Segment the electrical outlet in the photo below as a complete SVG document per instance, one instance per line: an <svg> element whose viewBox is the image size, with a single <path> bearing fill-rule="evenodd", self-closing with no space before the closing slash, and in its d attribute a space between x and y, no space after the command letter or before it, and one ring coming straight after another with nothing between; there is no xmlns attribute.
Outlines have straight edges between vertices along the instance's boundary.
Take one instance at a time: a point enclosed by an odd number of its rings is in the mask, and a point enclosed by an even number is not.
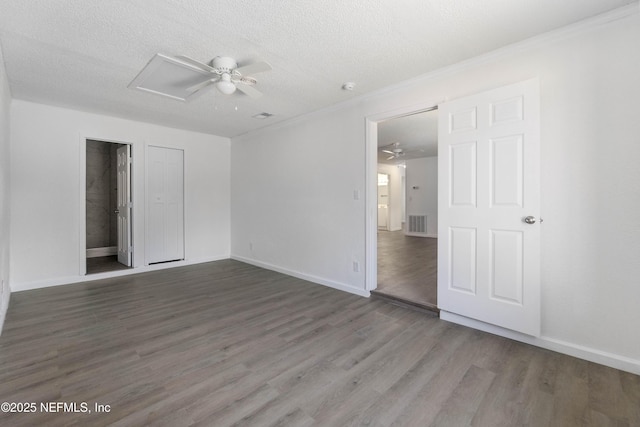
<svg viewBox="0 0 640 427"><path fill-rule="evenodd" d="M357 261L353 261L353 271L357 273L360 271L359 262Z"/></svg>
<svg viewBox="0 0 640 427"><path fill-rule="evenodd" d="M253 251L253 243L251 242L249 242L249 247L250 251Z"/></svg>

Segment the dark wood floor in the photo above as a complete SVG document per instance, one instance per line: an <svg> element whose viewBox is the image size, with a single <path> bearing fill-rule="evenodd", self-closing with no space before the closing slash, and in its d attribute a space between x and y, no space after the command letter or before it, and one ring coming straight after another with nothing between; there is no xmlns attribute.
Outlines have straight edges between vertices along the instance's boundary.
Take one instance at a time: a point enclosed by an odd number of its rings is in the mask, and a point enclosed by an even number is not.
<svg viewBox="0 0 640 427"><path fill-rule="evenodd" d="M13 294L0 344L0 402L37 403L39 412L26 414L0 413L0 426L120 425L213 426L344 426L355 425L380 426L624 426L640 424L640 377L439 320L436 316L339 291L230 260ZM94 404L110 405L109 413L42 413L40 402L86 403L94 411Z"/></svg>
<svg viewBox="0 0 640 427"><path fill-rule="evenodd" d="M437 239L433 238L415 237L404 235L403 231L379 231L377 235L378 241L378 285L377 292L428 307L437 308Z"/></svg>

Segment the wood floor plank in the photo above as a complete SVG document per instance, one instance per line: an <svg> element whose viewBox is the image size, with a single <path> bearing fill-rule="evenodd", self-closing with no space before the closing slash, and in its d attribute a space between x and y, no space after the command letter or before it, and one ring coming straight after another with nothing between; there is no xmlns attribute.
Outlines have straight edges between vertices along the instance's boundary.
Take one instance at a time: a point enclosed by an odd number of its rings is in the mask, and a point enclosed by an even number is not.
<svg viewBox="0 0 640 427"><path fill-rule="evenodd" d="M431 425L440 427L471 425L471 422L481 402L483 397L488 391L495 378L496 374L488 370L471 365L460 382L454 390L451 396L444 404L442 408Z"/></svg>
<svg viewBox="0 0 640 427"><path fill-rule="evenodd" d="M377 231L377 244L378 252L377 261L378 292L394 296L418 303L437 306L437 239L412 236L406 236L403 231Z"/></svg>
<svg viewBox="0 0 640 427"><path fill-rule="evenodd" d="M496 337L476 331L469 333L468 339L463 343L458 348L432 378L425 382L409 404L392 425L416 425L420 423L431 426L440 410L452 396L455 389L462 380L471 365L484 354L495 342Z"/></svg>
<svg viewBox="0 0 640 427"><path fill-rule="evenodd" d="M308 414L300 409L307 401L320 399L327 391L332 389L335 383L341 380L344 376L343 370L327 361L317 362L312 363L302 363L282 373L268 383L280 392L278 397L270 401L252 413L244 417L239 424L260 426L279 423L287 419L293 414L300 412L308 415L304 417L298 414L295 418L301 418L303 423L316 422Z"/></svg>
<svg viewBox="0 0 640 427"><path fill-rule="evenodd" d="M594 423L601 425L631 425L632 421L640 424L640 414L636 408L629 404L629 396L624 392L620 374L617 370L599 365L590 363L588 367L589 397L588 395L590 412Z"/></svg>
<svg viewBox="0 0 640 427"><path fill-rule="evenodd" d="M437 344L418 361L383 395L362 412L359 424L368 425L390 425L404 413L406 407L411 404L420 391L448 362L452 356L468 339L470 334L469 330L460 331L459 328L443 322L443 329L439 337Z"/></svg>
<svg viewBox="0 0 640 427"><path fill-rule="evenodd" d="M512 421L519 425L536 426L547 426L551 423L553 403L554 398L552 389L550 389L547 375L548 361L553 352L549 351L537 351L532 353L531 357L528 362L528 365L520 386L517 391L517 398L518 412L512 417ZM529 352L529 348L523 347L525 351Z"/></svg>
<svg viewBox="0 0 640 427"><path fill-rule="evenodd" d="M568 426L609 425L640 426L640 377L441 321L436 316L373 299L363 298L231 260L229 260L13 294L0 341L0 401L85 403L110 405L109 413L0 413L0 425L95 426L197 426L310 426L549 425Z"/></svg>
<svg viewBox="0 0 640 427"><path fill-rule="evenodd" d="M494 425L499 426L508 426L518 421L519 416L524 410L524 404L521 398L522 386L527 376L533 354L525 345L517 343L509 348L508 358L511 362L506 364L504 369L497 373L478 408L477 412L473 418L473 424L484 426Z"/></svg>
<svg viewBox="0 0 640 427"><path fill-rule="evenodd" d="M206 405L199 405L198 408L194 408L193 417L196 422L194 425L210 426L212 420L221 425L233 425L242 419L248 414L252 413L258 408L263 406L274 399L278 396L278 392L268 384L266 383L257 387L250 392L229 403L220 409L214 410L209 409Z"/></svg>
<svg viewBox="0 0 640 427"><path fill-rule="evenodd" d="M559 364L553 405L552 426L580 425L585 426L593 425L589 408L589 388L587 372L587 362L575 359L561 358Z"/></svg>

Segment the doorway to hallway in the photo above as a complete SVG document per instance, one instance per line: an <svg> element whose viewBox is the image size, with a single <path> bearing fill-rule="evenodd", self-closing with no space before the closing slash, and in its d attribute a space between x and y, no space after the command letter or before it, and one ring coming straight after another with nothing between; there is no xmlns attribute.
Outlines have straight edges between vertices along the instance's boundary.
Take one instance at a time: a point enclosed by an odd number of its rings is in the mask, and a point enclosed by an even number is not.
<svg viewBox="0 0 640 427"><path fill-rule="evenodd" d="M371 291L376 295L428 309L437 311L437 219L438 215L437 170L438 111L434 108L426 111L414 112L377 122L377 151L378 193L376 246L377 260L376 289Z"/></svg>

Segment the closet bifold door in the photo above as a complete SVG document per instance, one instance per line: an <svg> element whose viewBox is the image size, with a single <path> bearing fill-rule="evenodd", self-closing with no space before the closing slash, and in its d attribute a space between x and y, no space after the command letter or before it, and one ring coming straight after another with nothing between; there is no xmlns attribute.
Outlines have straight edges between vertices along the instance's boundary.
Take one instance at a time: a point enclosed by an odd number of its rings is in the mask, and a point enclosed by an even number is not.
<svg viewBox="0 0 640 427"><path fill-rule="evenodd" d="M180 260L184 259L184 152L180 150L153 146L149 146L147 152L147 180L146 187L147 191L146 246L145 244L147 264Z"/></svg>

